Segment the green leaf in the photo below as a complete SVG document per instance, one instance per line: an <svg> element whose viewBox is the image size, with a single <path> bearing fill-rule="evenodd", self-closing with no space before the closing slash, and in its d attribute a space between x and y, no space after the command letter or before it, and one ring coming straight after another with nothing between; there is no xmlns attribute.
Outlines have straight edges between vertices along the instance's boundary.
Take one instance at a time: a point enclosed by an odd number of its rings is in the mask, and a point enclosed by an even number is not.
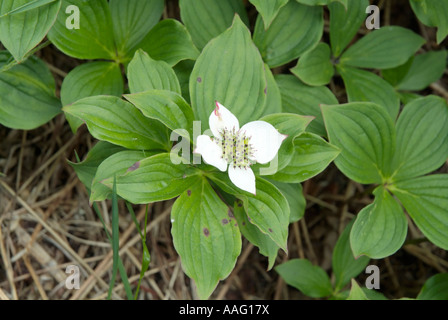
<svg viewBox="0 0 448 320"><path fill-rule="evenodd" d="M127 74L129 83L130 92L135 93L153 89L174 91L172 92L181 93L180 84L174 71L165 61L157 61L153 59L145 52L139 49L135 54L128 66Z"/></svg>
<svg viewBox="0 0 448 320"><path fill-rule="evenodd" d="M248 25L248 17L243 2L239 0L229 0L225 1L219 0L180 0L179 2L181 18L192 37L193 41L197 48L202 49L212 39L224 32L232 23L236 14L240 17L245 24Z"/></svg>
<svg viewBox="0 0 448 320"><path fill-rule="evenodd" d="M389 69L385 69L381 70L381 74L386 81L396 88L397 86L403 79L409 71L414 59L413 55L407 62L397 67Z"/></svg>
<svg viewBox="0 0 448 320"><path fill-rule="evenodd" d="M375 198L374 202L361 210L358 214L352 228L350 235L350 242L355 258L364 255L374 259L381 259L390 256L400 249L404 242L407 234L407 220L400 205L390 194L387 190L380 186L374 192Z"/></svg>
<svg viewBox="0 0 448 320"><path fill-rule="evenodd" d="M67 55L75 58L84 59L115 59L116 55L113 33L113 25L111 17L109 5L107 0L86 1L82 0L62 0L62 6L63 10L60 11L53 27L48 34L49 40L60 50ZM77 10L73 12L66 13L66 10L72 8L68 6L76 6L79 10L79 29L68 29L66 23L70 26L76 18Z"/></svg>
<svg viewBox="0 0 448 320"><path fill-rule="evenodd" d="M448 234L448 217L446 209L448 206L448 174L436 174L434 175L424 176L398 182L388 187L400 201L418 227L428 239L436 245L448 251L448 239L446 235Z"/></svg>
<svg viewBox="0 0 448 320"><path fill-rule="evenodd" d="M36 128L47 122L61 112L61 106L59 101L55 95L55 82L51 73L45 63L33 55L23 63L14 66L8 70L0 73L0 124L10 128L28 130ZM0 68L5 65L10 61L11 57L6 51L0 51Z"/></svg>
<svg viewBox="0 0 448 320"><path fill-rule="evenodd" d="M448 14L448 3L443 1L433 0L410 0L411 7L418 18L422 23L428 26L438 28L437 33L437 44L439 44L445 39L448 34L448 23L446 18Z"/></svg>
<svg viewBox="0 0 448 320"><path fill-rule="evenodd" d="M361 287L356 283L356 285L360 289L356 290L359 292L353 293L359 297L355 299L350 299L353 300L362 300L360 299L369 300L388 300L383 294L375 290L369 289L365 287ZM330 300L345 300L349 297L350 293L351 290L344 290L330 297ZM353 279L351 280L356 282L356 281ZM353 288L353 283L352 286Z"/></svg>
<svg viewBox="0 0 448 320"><path fill-rule="evenodd" d="M371 258L364 256L356 258L353 255L350 245L350 241L349 237L351 232L354 220L352 220L345 228L341 235L339 237L333 251L332 260L332 267L335 278L335 283L334 285L335 291L341 290L344 286L350 282L350 279L354 278L360 274L365 269Z"/></svg>
<svg viewBox="0 0 448 320"><path fill-rule="evenodd" d="M142 204L171 199L179 195L189 187L200 179L199 171L188 165L182 163L180 157L169 153L162 153L144 159L134 164L127 170L125 174L117 177L117 193L122 197L128 201L135 204ZM108 187L112 187L112 178L101 181Z"/></svg>
<svg viewBox="0 0 448 320"><path fill-rule="evenodd" d="M391 166L395 144L395 130L392 119L385 109L373 103L363 102L355 102L351 103L332 106L322 106L322 111L329 137L331 143L342 150L340 155L336 158L335 164L347 177L362 184L381 183L387 180L391 173Z"/></svg>
<svg viewBox="0 0 448 320"><path fill-rule="evenodd" d="M286 241L288 233L289 216L290 214L288 202L281 192L272 184L263 178L256 177L256 195L251 194L236 187L230 180L227 173L221 172L214 172L206 175L225 192L233 196L242 201L249 222L253 224L264 234L268 236L275 242L277 246L281 248L286 252Z"/></svg>
<svg viewBox="0 0 448 320"><path fill-rule="evenodd" d="M423 98L417 99L407 104L401 113L396 125L397 139L395 157L395 172L392 179L396 181L415 177L429 173L437 169L443 165L448 157L448 106L444 98L431 95Z"/></svg>
<svg viewBox="0 0 448 320"><path fill-rule="evenodd" d="M412 57L404 64L395 68L382 70L382 74L385 80L392 84L397 90L419 91L424 89L434 82L441 78L447 65L447 56L448 52L444 49L439 51L432 51L420 54L414 57ZM406 93L400 92L400 94L410 94Z"/></svg>
<svg viewBox="0 0 448 320"><path fill-rule="evenodd" d="M26 56L35 46L39 44L46 35L54 23L57 15L61 7L61 0L51 3L36 5L39 3L30 3L26 11L22 9L27 5L28 0L3 0L0 6L0 41L4 46L14 57L18 62L22 62ZM14 14L5 15L9 12L13 11L16 9Z"/></svg>
<svg viewBox="0 0 448 320"><path fill-rule="evenodd" d="M182 193L173 206L171 214L172 227L171 231L175 248L181 258L183 269L187 275L195 281L200 299L208 299L220 280L225 279L233 269L241 249L241 235L239 229L233 222L229 224L228 208L222 201L205 179L202 179L188 186L188 190Z"/></svg>
<svg viewBox="0 0 448 320"><path fill-rule="evenodd" d="M362 289L353 278L351 281L351 288L350 293L346 300L369 300L365 293Z"/></svg>
<svg viewBox="0 0 448 320"><path fill-rule="evenodd" d="M61 100L63 105L68 105L82 98L97 95L108 95L121 96L124 90L124 86L119 65L113 62L98 61L82 64L74 68L64 79L61 89Z"/></svg>
<svg viewBox="0 0 448 320"><path fill-rule="evenodd" d="M265 70L267 83L266 88L266 98L263 116L272 114L281 113L282 111L282 102L280 90L275 80L274 76L272 72L267 64L265 64Z"/></svg>
<svg viewBox="0 0 448 320"><path fill-rule="evenodd" d="M433 51L417 55L413 61L406 75L396 87L399 90L419 91L424 89L432 83L438 80L442 77L447 65L447 50L442 50L440 51Z"/></svg>
<svg viewBox="0 0 448 320"><path fill-rule="evenodd" d="M367 287L363 287L361 288L368 300L389 300L382 293L376 290L365 288Z"/></svg>
<svg viewBox="0 0 448 320"><path fill-rule="evenodd" d="M417 297L418 300L448 300L448 273L441 273L433 276L426 281L420 292Z"/></svg>
<svg viewBox="0 0 448 320"><path fill-rule="evenodd" d="M179 62L187 59L196 60L200 53L193 43L191 36L183 24L174 19L164 19L155 26L151 30L142 41L139 46L140 48L149 53L152 58L156 60L162 60L173 66Z"/></svg>
<svg viewBox="0 0 448 320"><path fill-rule="evenodd" d="M295 113L301 115L305 115L314 116L315 118L310 124L307 130L311 132L322 136L326 136L326 132L320 108L320 104L326 104L333 105L339 102L329 88L323 86L317 87L313 87L306 85L294 76L292 75L276 75L275 78L281 93L282 99L282 104L283 112L290 113Z"/></svg>
<svg viewBox="0 0 448 320"><path fill-rule="evenodd" d="M275 267L275 269L288 285L292 286L308 296L314 298L319 298L326 297L332 294L333 289L332 288L329 276L321 267L312 265L311 262L305 259L293 259Z"/></svg>
<svg viewBox="0 0 448 320"><path fill-rule="evenodd" d="M294 154L288 165L276 173L267 177L281 182L292 183L298 183L309 179L320 173L337 157L340 152L338 148L328 143L319 136L314 134L305 132L295 139L294 140Z"/></svg>
<svg viewBox="0 0 448 320"><path fill-rule="evenodd" d="M290 214L288 202L281 192L272 184L266 180L261 178L256 178L256 195L247 196L248 200L244 205L250 222L257 226L263 233L268 235L280 248L287 252L287 242L289 219Z"/></svg>
<svg viewBox="0 0 448 320"><path fill-rule="evenodd" d="M304 216L305 212L306 204L306 200L303 193L303 189L301 183L284 183L273 180L269 181L276 186L285 197L287 199L290 209L290 223L298 221Z"/></svg>
<svg viewBox="0 0 448 320"><path fill-rule="evenodd" d="M180 84L182 95L186 101L190 102L191 98L190 100L189 84L191 73L194 67L195 63L195 62L191 60L183 60L185 61L180 61L175 67L174 65L174 70L177 76L178 80Z"/></svg>
<svg viewBox="0 0 448 320"><path fill-rule="evenodd" d="M0 14L0 18L2 18L8 15L12 15L29 11L35 9L53 2L57 1L59 0L31 0L26 3L15 8L1 15Z"/></svg>
<svg viewBox="0 0 448 320"><path fill-rule="evenodd" d="M259 228L250 222L248 217L244 209L242 200L235 201L233 214L237 222L240 231L247 240L254 245L259 248L259 253L267 257L268 257L268 266L267 270L272 269L276 259L278 252L279 247L268 235L263 233ZM229 223L233 223L231 217L229 219Z"/></svg>
<svg viewBox="0 0 448 320"><path fill-rule="evenodd" d="M345 7L343 8L347 8L347 2L350 0L296 0L297 2L308 5L313 6L319 5L321 6L325 5L329 5L330 3L338 1L340 3Z"/></svg>
<svg viewBox="0 0 448 320"><path fill-rule="evenodd" d="M274 175L279 172L283 170L291 161L295 154L294 143L294 137L289 137L283 141L281 146L276 156L273 160L267 164L261 164L257 163L252 165L252 169L256 175L266 177Z"/></svg>
<svg viewBox="0 0 448 320"><path fill-rule="evenodd" d="M207 178L218 187L227 194L241 200L245 202L245 205L247 205L247 197L253 195L252 194L237 187L232 183L229 177L227 172L216 171L207 172ZM230 205L236 200L232 198L228 203Z"/></svg>
<svg viewBox="0 0 448 320"><path fill-rule="evenodd" d="M99 140L103 140L130 149L144 150L157 149L162 149L169 150L169 139L167 129L160 122L146 118L131 104L117 97L109 96L95 96L79 100L74 103L63 108L64 112L76 117L86 123L89 130L92 135Z"/></svg>
<svg viewBox="0 0 448 320"><path fill-rule="evenodd" d="M305 53L299 60L296 66L290 70L295 75L305 83L312 86L316 86L325 85L329 83L334 74L334 68L332 63L330 60L331 53L330 48L326 43L319 43L315 48Z"/></svg>
<svg viewBox="0 0 448 320"><path fill-rule="evenodd" d="M124 88L123 78L121 74L120 66L115 62L96 61L79 65L69 72L62 82L61 91L61 100L63 105L68 105L80 99L91 96L100 95L111 95L119 97L123 94ZM73 131L76 132L77 128L82 124L82 121L67 114L66 117Z"/></svg>
<svg viewBox="0 0 448 320"><path fill-rule="evenodd" d="M189 133L186 138L190 138L193 135L193 125L194 117L192 109L183 98L179 94L165 90L149 90L144 92L133 94L125 95L125 98L140 110L145 116L159 121L166 125L171 130L175 131L179 129L186 129ZM180 132L179 134L183 136Z"/></svg>
<svg viewBox="0 0 448 320"><path fill-rule="evenodd" d="M399 98L393 87L388 82L371 72L355 68L341 66L337 68L343 79L347 93L349 102L362 102L362 101L375 103L385 108L385 109L390 115L392 119L396 119L399 111L400 103Z"/></svg>
<svg viewBox="0 0 448 320"><path fill-rule="evenodd" d="M400 100L403 104L407 104L413 101L414 100L418 99L422 97L421 95L410 92L398 92L399 98L400 96Z"/></svg>
<svg viewBox="0 0 448 320"><path fill-rule="evenodd" d="M263 19L264 25L265 30L268 29L270 25L274 19L277 15L280 9L281 8L286 5L289 0L249 0L256 8L259 13Z"/></svg>
<svg viewBox="0 0 448 320"><path fill-rule="evenodd" d="M280 113L278 114L272 114L261 118L260 120L272 124L280 133L288 136L282 143L277 155L277 163L271 163L264 165L256 164L254 167L255 170L260 167L260 175L266 175L273 174L287 165L290 161L295 151L294 148L294 139L298 136L303 133L314 117L305 116L289 113ZM261 172L261 168L264 168L265 172Z"/></svg>
<svg viewBox="0 0 448 320"><path fill-rule="evenodd" d="M362 38L344 52L340 59L341 64L355 67L381 69L392 68L403 64L422 46L425 41L422 37L410 30L402 27L394 26L385 26L368 34Z"/></svg>
<svg viewBox="0 0 448 320"><path fill-rule="evenodd" d="M366 18L366 9L369 4L369 0L348 0L346 8L340 3L334 2L328 5L330 16L330 41L333 54L335 57L339 57L350 42L351 42Z"/></svg>
<svg viewBox="0 0 448 320"><path fill-rule="evenodd" d="M78 163L68 162L72 167L75 171L80 181L85 185L87 190L90 191L93 180L97 171L98 167L105 159L118 152L123 151L123 148L103 141L99 141L88 153L86 159L83 161Z"/></svg>
<svg viewBox="0 0 448 320"><path fill-rule="evenodd" d="M157 24L161 17L164 9L164 0L129 0L125 1L117 0L110 0L109 3L112 21L114 21L113 26L113 31L118 58L123 58L127 57L131 58L137 46L151 29L153 27Z"/></svg>
<svg viewBox="0 0 448 320"><path fill-rule="evenodd" d="M271 124L282 134L287 135L294 138L301 134L305 131L307 127L314 118L310 116L304 116L296 114L290 113L279 113L275 114L270 114L259 119L266 122Z"/></svg>
<svg viewBox="0 0 448 320"><path fill-rule="evenodd" d="M200 120L207 130L210 115L215 107L215 101L219 102L231 111L239 120L241 125L258 118L264 113L266 97L266 78L264 64L258 51L251 39L249 31L239 17L236 15L232 27L214 39L204 48L195 65L190 78L190 93L192 106L196 119Z"/></svg>
<svg viewBox="0 0 448 320"><path fill-rule="evenodd" d="M111 194L111 189L102 183L105 179L112 178L115 176L120 176L125 174L129 169L137 167L134 165L141 160L156 154L154 152L131 150L125 150L113 154L108 157L98 164L94 174L94 176L90 184L91 188L90 202L106 200Z"/></svg>
<svg viewBox="0 0 448 320"><path fill-rule="evenodd" d="M322 7L313 7L300 4L295 1L289 1L289 3L280 9L278 13L267 30L264 29L262 18L259 16L256 22L253 38L255 43L259 49L265 62L272 68L283 65L301 56L302 54L316 46L322 37L323 29L323 11Z"/></svg>

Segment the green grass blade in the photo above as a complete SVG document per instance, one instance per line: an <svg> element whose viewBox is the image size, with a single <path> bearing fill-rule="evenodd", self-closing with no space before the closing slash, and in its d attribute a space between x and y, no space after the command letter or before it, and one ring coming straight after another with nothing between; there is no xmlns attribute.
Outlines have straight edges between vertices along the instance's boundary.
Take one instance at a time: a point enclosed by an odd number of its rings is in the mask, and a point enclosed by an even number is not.
<svg viewBox="0 0 448 320"><path fill-rule="evenodd" d="M112 290L115 284L116 276L118 270L119 250L119 236L118 213L118 199L116 191L116 177L114 176L113 188L112 197L112 238L113 260L113 266L112 277L109 285L108 300L112 299L111 298Z"/></svg>
<svg viewBox="0 0 448 320"><path fill-rule="evenodd" d="M131 214L131 216L139 233L142 241L143 253L142 262L142 266L138 283L134 298L136 300L138 295L141 283L141 282L146 271L148 270L151 257L148 249L146 245L146 230L148 214L148 207L146 208L145 221L144 227L142 232L138 222L134 211L130 203L126 201L126 205L128 209L128 210Z"/></svg>
<svg viewBox="0 0 448 320"><path fill-rule="evenodd" d="M121 257L118 262L118 267L121 279L122 279L124 288L126 293L127 299L130 300L134 300L134 299L131 287L127 276L126 271L122 262Z"/></svg>
<svg viewBox="0 0 448 320"><path fill-rule="evenodd" d="M133 300L134 298L130 284L122 261L120 257L118 264L119 262L118 267L121 278L123 282L124 287L127 297L128 300ZM104 220L102 217L101 213L96 202L93 203L93 208L100 220L102 224L110 243L112 243L112 238L106 227Z"/></svg>
<svg viewBox="0 0 448 320"><path fill-rule="evenodd" d="M118 255L118 269L122 280L127 297L128 300L133 300L134 298L130 284L122 261L120 257ZM96 202L94 202L92 206L102 224L110 243L113 243L113 240L107 228L101 213ZM75 149L75 155L77 163L81 162L81 161L78 154ZM115 195L116 197L116 192Z"/></svg>

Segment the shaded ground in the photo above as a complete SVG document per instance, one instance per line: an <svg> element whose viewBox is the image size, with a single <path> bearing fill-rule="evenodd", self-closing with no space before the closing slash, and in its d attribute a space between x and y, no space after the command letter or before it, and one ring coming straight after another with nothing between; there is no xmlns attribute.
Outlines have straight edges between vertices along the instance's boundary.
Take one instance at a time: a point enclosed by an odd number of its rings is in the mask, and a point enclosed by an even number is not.
<svg viewBox="0 0 448 320"><path fill-rule="evenodd" d="M101 224L89 204L86 190L66 160L75 161L74 149L82 158L96 142L83 126L75 136L70 130L62 114L42 127L28 132L8 129L0 126L0 172L6 174L0 180L0 299L106 299L112 264L112 252ZM291 225L288 245L289 256L279 252L277 264L293 258L306 258L331 273L331 254L336 241L344 226L362 208L371 202L368 187L350 181L341 174L333 164L325 172L303 184L307 202L305 218ZM183 274L179 258L173 247L169 217L172 201L149 205L148 246L151 253L151 263L142 283L139 299L195 299L191 281ZM390 298L414 297L428 277L438 272L448 272L448 253L427 242L416 242L411 239L421 239L421 234L409 219L409 232L407 244L392 257L372 262L381 268L381 292ZM245 241L235 269L228 278L219 284L211 299L308 299L296 290L285 285L274 270L266 271L267 259L258 253L258 249ZM121 256L131 282L135 285L140 273L142 249L139 236L126 208L120 206L120 232ZM429 44L423 50L436 49L434 29L424 27L416 21L407 1L375 1L382 9L382 26L389 24L400 25L411 28L429 40ZM64 75L81 62L67 57L50 45L37 54L50 65L59 89ZM80 291L65 289L66 267L71 264L78 265L82 271ZM444 78L430 87L426 92L448 97L448 75L446 71ZM335 78L330 87L342 103L346 99L339 79ZM176 1L169 1L165 17L178 17ZM107 225L110 225L109 202L101 202L100 207ZM119 280L114 291L114 298L123 300L126 296ZM140 222L144 220L145 206L136 206L135 211ZM361 275L357 279L363 286L366 275ZM288 72L288 66L275 72ZM439 172L448 172L446 164ZM327 26L324 39L328 38Z"/></svg>

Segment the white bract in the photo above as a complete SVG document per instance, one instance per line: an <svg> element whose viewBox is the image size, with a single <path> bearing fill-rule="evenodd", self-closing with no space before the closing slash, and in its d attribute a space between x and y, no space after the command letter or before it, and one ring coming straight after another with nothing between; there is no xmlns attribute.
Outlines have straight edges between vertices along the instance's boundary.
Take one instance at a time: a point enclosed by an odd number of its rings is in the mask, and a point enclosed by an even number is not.
<svg viewBox="0 0 448 320"><path fill-rule="evenodd" d="M254 194L256 193L255 176L253 170L249 167L255 163L265 164L274 159L283 141L287 136L280 133L270 124L264 121L255 121L247 123L240 128L238 119L226 108L218 102L216 102L216 107L209 117L209 126L214 136L202 135L198 136L194 153L200 153L205 162L215 167L224 172L228 169L229 178L239 188Z"/></svg>

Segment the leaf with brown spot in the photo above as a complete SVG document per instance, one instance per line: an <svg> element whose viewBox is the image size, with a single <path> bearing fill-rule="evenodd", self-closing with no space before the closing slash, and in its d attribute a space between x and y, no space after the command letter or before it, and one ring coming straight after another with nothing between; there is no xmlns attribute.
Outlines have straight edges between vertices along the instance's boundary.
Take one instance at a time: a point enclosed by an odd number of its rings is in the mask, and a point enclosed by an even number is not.
<svg viewBox="0 0 448 320"><path fill-rule="evenodd" d="M205 179L201 179L195 183L177 199L172 208L171 217L173 222L171 231L175 248L180 256L185 273L195 281L199 297L204 300L209 297L220 280L226 278L234 268L237 258L241 251L241 235L239 229L228 222L228 209Z"/></svg>

